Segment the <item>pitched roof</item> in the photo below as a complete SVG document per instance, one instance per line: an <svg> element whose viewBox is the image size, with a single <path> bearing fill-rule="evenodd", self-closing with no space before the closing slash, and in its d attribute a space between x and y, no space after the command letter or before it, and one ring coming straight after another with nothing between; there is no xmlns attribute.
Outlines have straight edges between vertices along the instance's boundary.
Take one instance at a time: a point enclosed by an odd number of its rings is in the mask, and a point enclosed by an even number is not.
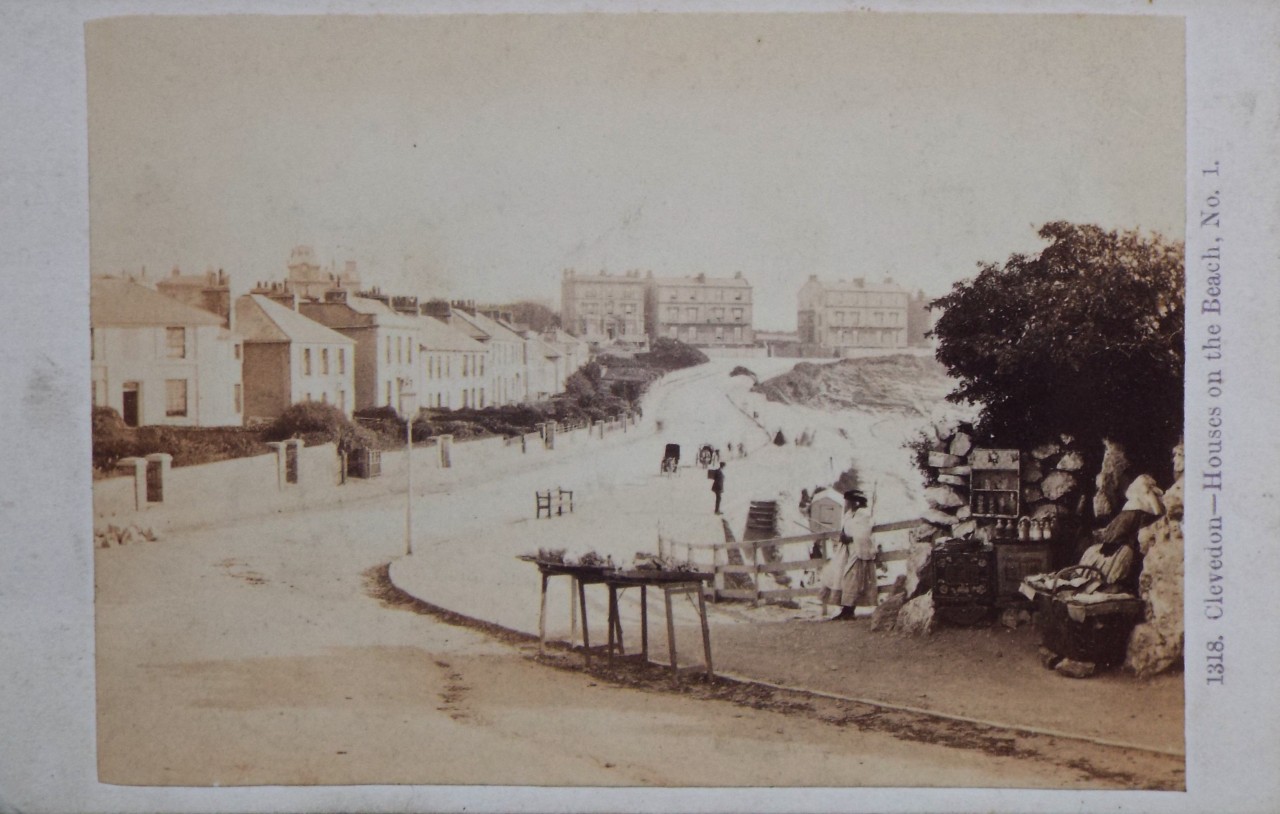
<svg viewBox="0 0 1280 814"><path fill-rule="evenodd" d="M559 358L563 355L560 350L553 345L545 341L532 332L525 339L532 345L535 352L539 352L546 358Z"/></svg>
<svg viewBox="0 0 1280 814"><path fill-rule="evenodd" d="M453 313L471 324L492 338L504 341L523 341L523 337L507 326L481 313L472 314L456 308Z"/></svg>
<svg viewBox="0 0 1280 814"><path fill-rule="evenodd" d="M657 286L696 286L719 287L739 287L750 288L751 284L745 279L741 277L711 277L702 275L700 279L698 276L672 277L658 277L652 279L652 283Z"/></svg>
<svg viewBox="0 0 1280 814"><path fill-rule="evenodd" d="M236 299L236 332L248 342L294 342L312 344L336 344L355 345L353 340L262 295L248 294Z"/></svg>
<svg viewBox="0 0 1280 814"><path fill-rule="evenodd" d="M891 280L881 283L869 283L864 279L855 279L853 280L837 280L833 281L817 280L809 280L810 284L815 282L825 291L848 291L878 293L905 292L904 288Z"/></svg>
<svg viewBox="0 0 1280 814"><path fill-rule="evenodd" d="M299 303L299 310L308 317L334 329L378 327L406 328L411 329L417 327L417 316L397 312L379 300L353 296L349 296L345 302L317 302L305 301Z"/></svg>
<svg viewBox="0 0 1280 814"><path fill-rule="evenodd" d="M91 281L91 327L115 327L224 325L223 319L217 314L190 306L144 286L123 279L107 277L93 277Z"/></svg>
<svg viewBox="0 0 1280 814"><path fill-rule="evenodd" d="M481 352L485 350L484 346L461 328L453 326L433 317L421 317L419 323L420 348L425 351L450 351Z"/></svg>
<svg viewBox="0 0 1280 814"><path fill-rule="evenodd" d="M380 300L356 296L349 296L346 303L350 308L358 313L372 316L378 325L390 327L409 328L416 327L417 315L405 314L394 310L386 303Z"/></svg>
<svg viewBox="0 0 1280 814"><path fill-rule="evenodd" d="M586 344L585 340L567 332L557 326L542 333L542 340L562 344Z"/></svg>

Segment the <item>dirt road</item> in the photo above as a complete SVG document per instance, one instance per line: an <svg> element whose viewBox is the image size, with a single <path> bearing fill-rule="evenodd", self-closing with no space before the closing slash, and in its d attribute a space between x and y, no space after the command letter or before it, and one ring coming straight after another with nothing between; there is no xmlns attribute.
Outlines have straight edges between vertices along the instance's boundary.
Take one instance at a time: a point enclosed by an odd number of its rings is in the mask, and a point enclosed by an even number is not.
<svg viewBox="0 0 1280 814"><path fill-rule="evenodd" d="M340 531L297 536L290 518L272 519L174 535L160 542L97 552L100 777L104 782L146 785L412 783L470 783L583 785L1007 785L1065 787L1089 785L1086 776L1072 769L911 741L769 709L627 688L536 662L532 645L502 641L425 616L389 607L372 596L367 571L397 553L399 540L372 535L356 538Z"/></svg>

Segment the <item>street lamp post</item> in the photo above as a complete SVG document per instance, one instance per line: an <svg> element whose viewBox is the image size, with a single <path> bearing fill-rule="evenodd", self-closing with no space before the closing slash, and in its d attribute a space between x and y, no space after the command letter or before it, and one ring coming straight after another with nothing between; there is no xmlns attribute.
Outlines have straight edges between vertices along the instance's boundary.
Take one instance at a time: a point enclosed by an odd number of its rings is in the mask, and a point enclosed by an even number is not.
<svg viewBox="0 0 1280 814"><path fill-rule="evenodd" d="M412 389L412 382L403 379L398 382L400 386L399 401L399 408L406 421L406 461L407 483L405 534L406 555L412 555L412 510L413 490L412 467L412 426L416 411L416 394Z"/></svg>

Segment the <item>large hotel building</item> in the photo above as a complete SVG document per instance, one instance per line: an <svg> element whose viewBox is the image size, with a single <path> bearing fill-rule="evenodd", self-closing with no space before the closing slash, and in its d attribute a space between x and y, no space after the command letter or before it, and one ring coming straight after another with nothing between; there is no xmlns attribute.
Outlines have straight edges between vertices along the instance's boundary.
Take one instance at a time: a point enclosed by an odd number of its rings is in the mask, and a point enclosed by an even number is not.
<svg viewBox="0 0 1280 814"><path fill-rule="evenodd" d="M637 270L620 275L610 275L603 272L592 275L577 274L573 269L565 269L562 279L562 324L567 331L588 342L595 343L619 341L644 345L645 339L645 281Z"/></svg>
<svg viewBox="0 0 1280 814"><path fill-rule="evenodd" d="M571 332L591 343L619 341L638 344L661 337L677 339L687 344L705 347L751 345L754 341L751 285L739 273L732 277L714 278L703 274L680 278L658 278L633 271L618 276L605 273L585 275L566 269L562 279L562 324Z"/></svg>
<svg viewBox="0 0 1280 814"><path fill-rule="evenodd" d="M681 278L648 278L646 305L646 324L651 338L668 337L692 345L705 347L751 345L754 341L752 302L752 288L739 272L731 278L711 278L704 274Z"/></svg>
<svg viewBox="0 0 1280 814"><path fill-rule="evenodd" d="M908 346L908 293L889 278L880 284L868 283L862 278L845 281L822 282L814 274L801 288L798 297L798 338L801 343L819 346L839 354L857 348L903 348Z"/></svg>

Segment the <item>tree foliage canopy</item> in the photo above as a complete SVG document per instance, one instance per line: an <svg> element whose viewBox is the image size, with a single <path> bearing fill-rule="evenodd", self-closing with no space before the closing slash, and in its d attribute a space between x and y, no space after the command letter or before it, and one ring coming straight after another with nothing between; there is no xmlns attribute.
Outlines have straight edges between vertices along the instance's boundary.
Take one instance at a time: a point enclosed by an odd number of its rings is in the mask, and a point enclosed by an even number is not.
<svg viewBox="0 0 1280 814"><path fill-rule="evenodd" d="M514 321L525 326L538 333L560 326L560 319L558 314L547 305L534 301L523 300L512 303L509 307Z"/></svg>
<svg viewBox="0 0 1280 814"><path fill-rule="evenodd" d="M938 338L937 358L960 383L947 399L980 405L978 430L1003 444L1035 444L1051 433L1069 433L1094 447L1104 436L1122 443L1146 463L1164 459L1181 434L1183 414L1184 328L1184 273L1182 244L1130 231L1106 231L1096 226L1052 221L1038 231L1050 244L1037 256L1013 255L1003 264L981 264L977 278L956 283L950 292L929 305L942 311L931 334Z"/></svg>

